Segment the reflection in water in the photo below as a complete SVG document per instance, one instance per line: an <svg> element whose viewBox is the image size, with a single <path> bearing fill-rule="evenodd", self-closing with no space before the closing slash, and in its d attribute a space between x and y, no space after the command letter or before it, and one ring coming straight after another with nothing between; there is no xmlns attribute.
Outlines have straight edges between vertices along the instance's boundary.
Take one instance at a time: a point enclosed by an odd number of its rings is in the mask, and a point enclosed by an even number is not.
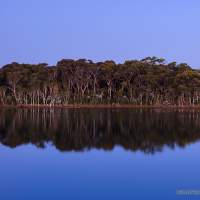
<svg viewBox="0 0 200 200"><path fill-rule="evenodd" d="M55 147L61 151L81 151L93 148L108 150L112 150L117 144L128 150L134 151L139 150L148 153L153 153L158 151L162 151L163 147L167 146L171 148L178 146L183 147L200 139L200 113L191 111L169 111L137 109L0 109L0 143L10 147L15 147L24 144L31 143L41 148L45 147L45 143L51 142Z"/></svg>

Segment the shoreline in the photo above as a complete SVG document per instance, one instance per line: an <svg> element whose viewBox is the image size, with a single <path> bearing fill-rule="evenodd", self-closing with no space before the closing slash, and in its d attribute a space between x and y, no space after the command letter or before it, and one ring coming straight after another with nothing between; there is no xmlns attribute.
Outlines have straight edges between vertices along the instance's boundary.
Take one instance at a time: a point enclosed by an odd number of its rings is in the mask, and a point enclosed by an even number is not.
<svg viewBox="0 0 200 200"><path fill-rule="evenodd" d="M130 108L134 109L138 108L143 109L143 108L156 109L200 109L200 105L191 105L193 106L185 105L181 106L177 105L142 105L124 104L85 104L70 104L66 105L0 105L0 108L31 108L50 108L71 109L79 109L83 108L92 109L113 109Z"/></svg>

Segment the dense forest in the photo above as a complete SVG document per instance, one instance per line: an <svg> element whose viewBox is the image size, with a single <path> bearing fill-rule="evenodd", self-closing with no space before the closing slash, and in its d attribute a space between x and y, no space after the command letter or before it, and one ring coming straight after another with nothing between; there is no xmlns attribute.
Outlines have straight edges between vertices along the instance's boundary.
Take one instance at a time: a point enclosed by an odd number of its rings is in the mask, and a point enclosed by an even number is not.
<svg viewBox="0 0 200 200"><path fill-rule="evenodd" d="M45 63L41 63L36 65L30 64L19 64L15 62L4 66L0 70L0 105L50 105L89 104L121 104L144 105L176 105L180 106L189 105L196 105L200 104L200 71L193 69L185 63L177 64L176 62L170 63L166 63L164 59L153 57L148 57L141 60L134 60L126 61L122 64L117 64L113 61L97 62L95 63L90 60L81 59L77 60L64 59L60 61L54 66L49 66Z"/></svg>

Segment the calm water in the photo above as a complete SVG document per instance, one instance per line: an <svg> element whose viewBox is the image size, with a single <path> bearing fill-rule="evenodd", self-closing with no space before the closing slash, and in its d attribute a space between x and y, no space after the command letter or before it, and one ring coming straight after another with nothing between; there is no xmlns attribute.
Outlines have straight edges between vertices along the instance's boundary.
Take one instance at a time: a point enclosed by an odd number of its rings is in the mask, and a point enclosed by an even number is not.
<svg viewBox="0 0 200 200"><path fill-rule="evenodd" d="M200 112L186 111L179 110L175 111L169 111L137 109L82 109L76 110L68 109L33 109L0 109L0 116L0 199L5 200L67 199L72 200L76 199L97 200L118 199L122 200L145 199L200 199L200 196L176 196L176 189L187 189L200 190Z"/></svg>

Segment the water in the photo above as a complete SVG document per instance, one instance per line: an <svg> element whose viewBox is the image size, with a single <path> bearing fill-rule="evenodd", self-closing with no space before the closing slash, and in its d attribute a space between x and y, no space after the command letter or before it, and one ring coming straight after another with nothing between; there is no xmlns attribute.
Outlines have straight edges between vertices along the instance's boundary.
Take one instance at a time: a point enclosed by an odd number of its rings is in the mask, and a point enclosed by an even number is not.
<svg viewBox="0 0 200 200"><path fill-rule="evenodd" d="M0 181L0 199L4 200L43 199L82 199L92 200L105 199L128 199L199 199L200 195L177 195L176 191L180 189L186 189L200 190L200 156L200 111L178 110L121 109L18 109L0 109L0 168L1 172Z"/></svg>

